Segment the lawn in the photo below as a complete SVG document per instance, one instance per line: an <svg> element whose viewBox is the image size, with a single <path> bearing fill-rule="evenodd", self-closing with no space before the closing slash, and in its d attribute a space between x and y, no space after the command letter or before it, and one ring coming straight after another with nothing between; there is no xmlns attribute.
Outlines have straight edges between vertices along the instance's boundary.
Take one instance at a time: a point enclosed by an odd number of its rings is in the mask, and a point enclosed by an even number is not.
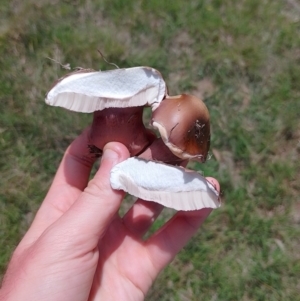
<svg viewBox="0 0 300 301"><path fill-rule="evenodd" d="M192 168L219 179L222 191L222 207L214 211L195 237L160 276L147 296L147 300L255 301L300 300L300 62L300 2L296 0L251 0L231 1L209 0L204 1L162 0L108 0L88 1L1 0L0 7L0 172L0 276L4 273L10 255L30 224L47 191L66 147L91 122L91 115L68 112L60 108L48 107L44 102L45 94L55 80L68 72L63 66L91 68L101 70L115 68L104 62L96 49L100 49L107 59L122 68L145 65L158 69L165 78L171 94L190 93L202 98L210 110L212 127L211 158L204 164L192 164ZM154 225L152 231L159 228L173 213L166 208Z"/></svg>

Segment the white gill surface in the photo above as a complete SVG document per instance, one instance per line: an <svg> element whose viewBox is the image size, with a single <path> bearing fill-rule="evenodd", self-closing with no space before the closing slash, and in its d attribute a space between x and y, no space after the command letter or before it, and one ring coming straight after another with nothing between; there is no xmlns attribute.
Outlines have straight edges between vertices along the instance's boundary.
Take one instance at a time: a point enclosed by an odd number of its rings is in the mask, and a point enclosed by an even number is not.
<svg viewBox="0 0 300 301"><path fill-rule="evenodd" d="M112 188L119 190L124 190L130 194L148 201L153 201L173 209L186 211L197 210L204 208L216 208L220 207L219 195L215 188L205 178L195 171L188 171L180 167L176 167L158 162L148 161L134 157L126 160L118 164L112 169L110 179Z"/></svg>
<svg viewBox="0 0 300 301"><path fill-rule="evenodd" d="M81 72L72 74L64 78L55 85L48 93L45 100L48 105L62 107L74 111L88 113L113 107L125 108L126 107L150 105L154 111L164 97L166 92L166 84L158 71L149 67L133 67L135 68L119 69L106 71L90 72Z"/></svg>

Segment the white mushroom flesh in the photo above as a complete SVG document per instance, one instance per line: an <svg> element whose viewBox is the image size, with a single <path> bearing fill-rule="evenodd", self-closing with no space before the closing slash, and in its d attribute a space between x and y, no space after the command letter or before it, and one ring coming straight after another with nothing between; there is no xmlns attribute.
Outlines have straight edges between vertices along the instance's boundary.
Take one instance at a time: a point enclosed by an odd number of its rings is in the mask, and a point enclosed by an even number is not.
<svg viewBox="0 0 300 301"><path fill-rule="evenodd" d="M158 71L149 67L136 67L125 69L118 69L101 72L81 72L72 74L59 81L48 93L46 97L46 103L52 106L59 106L74 111L88 113L103 109L116 107L120 108L149 105L154 110L159 104L166 94L166 85L162 77Z"/></svg>
<svg viewBox="0 0 300 301"><path fill-rule="evenodd" d="M197 210L204 208L216 208L220 207L219 195L217 191L210 182L198 173L193 171L188 171L180 167L176 167L158 162L144 160L139 158L134 157L126 160L118 164L112 169L110 179L112 188L125 191L132 195L148 201L153 201L173 209L186 211Z"/></svg>

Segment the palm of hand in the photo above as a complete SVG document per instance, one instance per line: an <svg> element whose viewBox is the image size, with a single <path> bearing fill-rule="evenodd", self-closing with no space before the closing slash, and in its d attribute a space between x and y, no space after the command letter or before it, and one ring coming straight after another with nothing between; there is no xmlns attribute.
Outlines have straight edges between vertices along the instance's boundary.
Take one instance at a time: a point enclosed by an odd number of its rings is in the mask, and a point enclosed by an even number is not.
<svg viewBox="0 0 300 301"><path fill-rule="evenodd" d="M82 146L87 145L88 133L84 132L80 137L76 139L66 153L59 168L50 190L41 207L31 227L19 245L10 263L0 296L10 296L12 301L21 298L31 300L71 300L75 301L88 300L143 300L152 283L159 273L174 257L196 231L211 211L210 209L190 212L179 212L158 231L144 242L143 237L163 208L157 203L138 200L122 219L117 213L124 194L111 189L109 179L110 170L116 164L129 156L127 149L122 145L115 143L110 144L104 153L100 168L94 178L87 184L93 162L84 156L86 149Z"/></svg>
<svg viewBox="0 0 300 301"><path fill-rule="evenodd" d="M203 210L200 212L178 213L155 234L145 241L142 238L162 208L159 204L138 200L130 211L125 215L123 219L118 216L112 222L103 238L98 244L99 259L91 293L90 300L143 300L148 290L159 273L174 257L208 215L211 210ZM102 288L110 288L105 290Z"/></svg>

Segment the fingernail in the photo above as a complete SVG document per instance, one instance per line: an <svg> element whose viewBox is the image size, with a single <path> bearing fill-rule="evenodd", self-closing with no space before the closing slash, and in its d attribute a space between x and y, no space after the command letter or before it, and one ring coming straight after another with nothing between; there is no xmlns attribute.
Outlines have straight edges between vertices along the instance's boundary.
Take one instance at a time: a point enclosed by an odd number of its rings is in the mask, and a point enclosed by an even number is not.
<svg viewBox="0 0 300 301"><path fill-rule="evenodd" d="M104 148L102 157L101 161L105 160L109 160L113 162L113 163L117 163L119 159L119 154L113 150L109 148Z"/></svg>

